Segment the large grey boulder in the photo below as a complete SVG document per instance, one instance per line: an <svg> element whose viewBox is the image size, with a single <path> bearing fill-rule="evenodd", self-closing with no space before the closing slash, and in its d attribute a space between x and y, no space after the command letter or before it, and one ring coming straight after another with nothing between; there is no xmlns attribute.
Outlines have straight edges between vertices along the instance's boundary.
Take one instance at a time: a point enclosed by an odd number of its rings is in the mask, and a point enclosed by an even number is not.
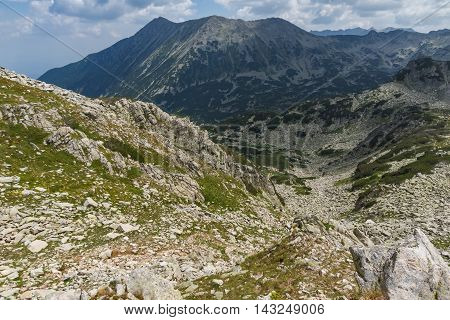
<svg viewBox="0 0 450 320"><path fill-rule="evenodd" d="M73 289L75 290L61 291L56 291L52 292L45 296L44 300L87 300L89 295L85 292L79 289Z"/></svg>
<svg viewBox="0 0 450 320"><path fill-rule="evenodd" d="M132 294L136 297L140 299L147 300L181 300L182 298L180 292L177 290L175 290L171 282L159 276L150 270L144 268L140 268L133 271L125 281L128 292Z"/></svg>
<svg viewBox="0 0 450 320"><path fill-rule="evenodd" d="M421 230L416 229L412 238L407 240L403 245L394 248L390 248L381 246L363 247L354 247L350 248L354 261L357 272L357 280L360 286L363 291L374 290L379 289L387 299L406 299L411 300L424 299L426 300L437 299L443 300L450 299L450 269L437 250Z"/></svg>

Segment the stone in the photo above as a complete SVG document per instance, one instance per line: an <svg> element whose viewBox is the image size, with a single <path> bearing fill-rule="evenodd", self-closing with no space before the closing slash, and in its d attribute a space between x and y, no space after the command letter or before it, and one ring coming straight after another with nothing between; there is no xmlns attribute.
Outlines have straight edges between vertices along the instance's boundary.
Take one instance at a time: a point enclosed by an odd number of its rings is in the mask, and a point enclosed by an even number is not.
<svg viewBox="0 0 450 320"><path fill-rule="evenodd" d="M16 269L12 268L8 268L6 269L1 271L0 274L2 276L7 276L17 271Z"/></svg>
<svg viewBox="0 0 450 320"><path fill-rule="evenodd" d="M131 225L132 224L120 224L118 229L124 233L128 233L136 231L140 228L139 227Z"/></svg>
<svg viewBox="0 0 450 320"><path fill-rule="evenodd" d="M110 249L108 249L104 251L99 254L99 258L104 260L109 259L112 257L112 250Z"/></svg>
<svg viewBox="0 0 450 320"><path fill-rule="evenodd" d="M391 248L379 246L375 246L368 248L364 248L352 247L350 250L352 254L357 272L357 281L363 291L376 289L380 290L386 298L396 300L417 300L422 299L427 300L442 299L446 300L450 299L450 269L437 250L421 230L416 229L412 238L407 240L399 246Z"/></svg>
<svg viewBox="0 0 450 320"><path fill-rule="evenodd" d="M20 177L15 176L7 177L0 176L0 183L9 184L19 183L20 181Z"/></svg>
<svg viewBox="0 0 450 320"><path fill-rule="evenodd" d="M0 292L0 296L7 299L10 298L11 298L19 292L19 289L17 288L12 288L14 289L10 289Z"/></svg>
<svg viewBox="0 0 450 320"><path fill-rule="evenodd" d="M116 295L120 297L125 296L126 294L126 289L124 285L120 283L119 282L116 286Z"/></svg>
<svg viewBox="0 0 450 320"><path fill-rule="evenodd" d="M73 249L73 245L69 243L65 243L61 245L60 248L62 251L67 252Z"/></svg>
<svg viewBox="0 0 450 320"><path fill-rule="evenodd" d="M35 240L29 244L28 247L29 250L34 253L37 253L41 251L47 247L48 245L48 243L44 241L40 240Z"/></svg>
<svg viewBox="0 0 450 320"><path fill-rule="evenodd" d="M33 278L35 278L43 275L44 273L43 269L41 266L40 268L32 269L30 272L30 276Z"/></svg>
<svg viewBox="0 0 450 320"><path fill-rule="evenodd" d="M173 284L169 281L154 273L150 269L141 268L133 270L125 281L128 292L139 299L148 300L181 300L181 295L179 291L174 289Z"/></svg>
<svg viewBox="0 0 450 320"><path fill-rule="evenodd" d="M171 229L171 232L177 235L182 235L183 233L182 231L176 228L172 228L174 229Z"/></svg>
<svg viewBox="0 0 450 320"><path fill-rule="evenodd" d="M22 193L23 196L28 196L36 194L38 192L31 190L23 190Z"/></svg>
<svg viewBox="0 0 450 320"><path fill-rule="evenodd" d="M224 282L223 280L219 279L214 279L213 278L212 283L218 286L222 286Z"/></svg>
<svg viewBox="0 0 450 320"><path fill-rule="evenodd" d="M219 291L218 291L214 293L215 298L218 300L222 300L224 295L224 293Z"/></svg>
<svg viewBox="0 0 450 320"><path fill-rule="evenodd" d="M79 289L75 290L63 291L56 291L49 294L45 297L45 300L87 300L88 298L88 294L83 291Z"/></svg>
<svg viewBox="0 0 450 320"><path fill-rule="evenodd" d="M85 200L84 205L84 207L88 208L91 207L96 208L98 207L98 203L91 198L89 197Z"/></svg>
<svg viewBox="0 0 450 320"><path fill-rule="evenodd" d="M19 278L19 273L16 271L12 273L7 276L7 279L10 280L15 280Z"/></svg>
<svg viewBox="0 0 450 320"><path fill-rule="evenodd" d="M106 236L106 238L107 238L111 240L113 240L121 236L121 234L116 233L112 232L110 234L109 232Z"/></svg>

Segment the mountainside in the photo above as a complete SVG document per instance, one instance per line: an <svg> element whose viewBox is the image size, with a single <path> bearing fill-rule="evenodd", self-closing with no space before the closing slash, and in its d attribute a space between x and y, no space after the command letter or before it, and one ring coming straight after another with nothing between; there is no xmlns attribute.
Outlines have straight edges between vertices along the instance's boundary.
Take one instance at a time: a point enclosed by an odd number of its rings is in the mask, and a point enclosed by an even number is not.
<svg viewBox="0 0 450 320"><path fill-rule="evenodd" d="M301 102L278 114L261 113L217 126L208 125L209 134L188 120L169 115L150 103L120 99L92 99L0 68L0 299L398 299L450 299L450 175L450 105L447 99L449 70L447 62L420 59L412 62L391 82L365 93Z"/></svg>
<svg viewBox="0 0 450 320"><path fill-rule="evenodd" d="M228 269L245 256L263 248L284 233L289 219L282 210L271 183L250 165L238 162L208 138L207 134L187 120L168 115L152 104L123 100L111 101L91 100L77 94L0 69L0 297L7 298L20 294L20 298L75 298L78 291L98 288L113 281L140 277L140 267L145 266L154 281L160 281L161 290L168 290L166 298L171 294L172 281L180 282ZM90 298L105 296L104 288Z"/></svg>
<svg viewBox="0 0 450 320"><path fill-rule="evenodd" d="M179 23L173 23L162 18L155 19L132 37L121 41L109 48L68 66L48 71L39 79L90 96L121 96L156 102L168 111L181 113L195 118L210 120L257 109L283 110L297 102L311 97L330 96L372 88L388 80L412 58L424 55L444 60L450 58L450 31L446 30L427 34L398 31L383 33L371 32L363 37L319 37L305 31L282 19L268 19L248 22L212 16L207 18Z"/></svg>
<svg viewBox="0 0 450 320"><path fill-rule="evenodd" d="M449 216L450 182L450 104L442 92L448 93L449 88L448 79L449 74L448 63L422 59L408 64L406 69L398 74L396 82L386 84L372 91L335 98L309 101L301 103L278 115L257 114L246 123L236 126L239 120L217 127L210 127L217 140L261 165L276 167L286 173L273 172L272 180L281 183L303 195L301 201L295 200L291 201L291 209L303 215L313 212L317 216L341 218L346 217L353 221L362 221L364 231L379 243L402 238L418 225L425 230L437 241L442 241L447 249L450 232ZM291 198L280 191L278 192L287 199Z"/></svg>

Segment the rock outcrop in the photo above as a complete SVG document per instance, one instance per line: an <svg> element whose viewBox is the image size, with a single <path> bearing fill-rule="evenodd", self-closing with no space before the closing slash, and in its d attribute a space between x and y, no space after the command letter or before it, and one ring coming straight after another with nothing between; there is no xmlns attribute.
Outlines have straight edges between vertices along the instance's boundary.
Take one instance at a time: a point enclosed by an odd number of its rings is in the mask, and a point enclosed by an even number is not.
<svg viewBox="0 0 450 320"><path fill-rule="evenodd" d="M360 286L364 291L377 290L381 290L384 296L388 299L425 299L429 300L434 299L450 299L450 269L437 250L421 230L415 229L413 238L408 240L401 246L390 248L381 246L363 247L352 247L350 250L353 257L357 272L356 276Z"/></svg>

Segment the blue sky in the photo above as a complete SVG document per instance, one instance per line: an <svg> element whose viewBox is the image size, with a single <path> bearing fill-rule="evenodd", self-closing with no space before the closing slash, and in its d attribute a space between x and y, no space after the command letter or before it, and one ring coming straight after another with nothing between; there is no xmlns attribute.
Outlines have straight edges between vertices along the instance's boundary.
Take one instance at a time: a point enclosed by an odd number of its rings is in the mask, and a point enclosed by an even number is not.
<svg viewBox="0 0 450 320"><path fill-rule="evenodd" d="M361 27L365 28L404 27L411 27L422 32L426 32L450 27L450 5L449 0L267 0L87 0L0 0L0 39L2 46L0 53L0 65L36 78L50 68L62 66L68 63L80 60L82 56L101 50L125 37L129 37L153 19L159 16L178 22L213 15L251 20L269 17L281 17L306 30L316 30ZM46 31L73 49L69 49L46 33ZM416 24L428 15L433 15L418 24Z"/></svg>

